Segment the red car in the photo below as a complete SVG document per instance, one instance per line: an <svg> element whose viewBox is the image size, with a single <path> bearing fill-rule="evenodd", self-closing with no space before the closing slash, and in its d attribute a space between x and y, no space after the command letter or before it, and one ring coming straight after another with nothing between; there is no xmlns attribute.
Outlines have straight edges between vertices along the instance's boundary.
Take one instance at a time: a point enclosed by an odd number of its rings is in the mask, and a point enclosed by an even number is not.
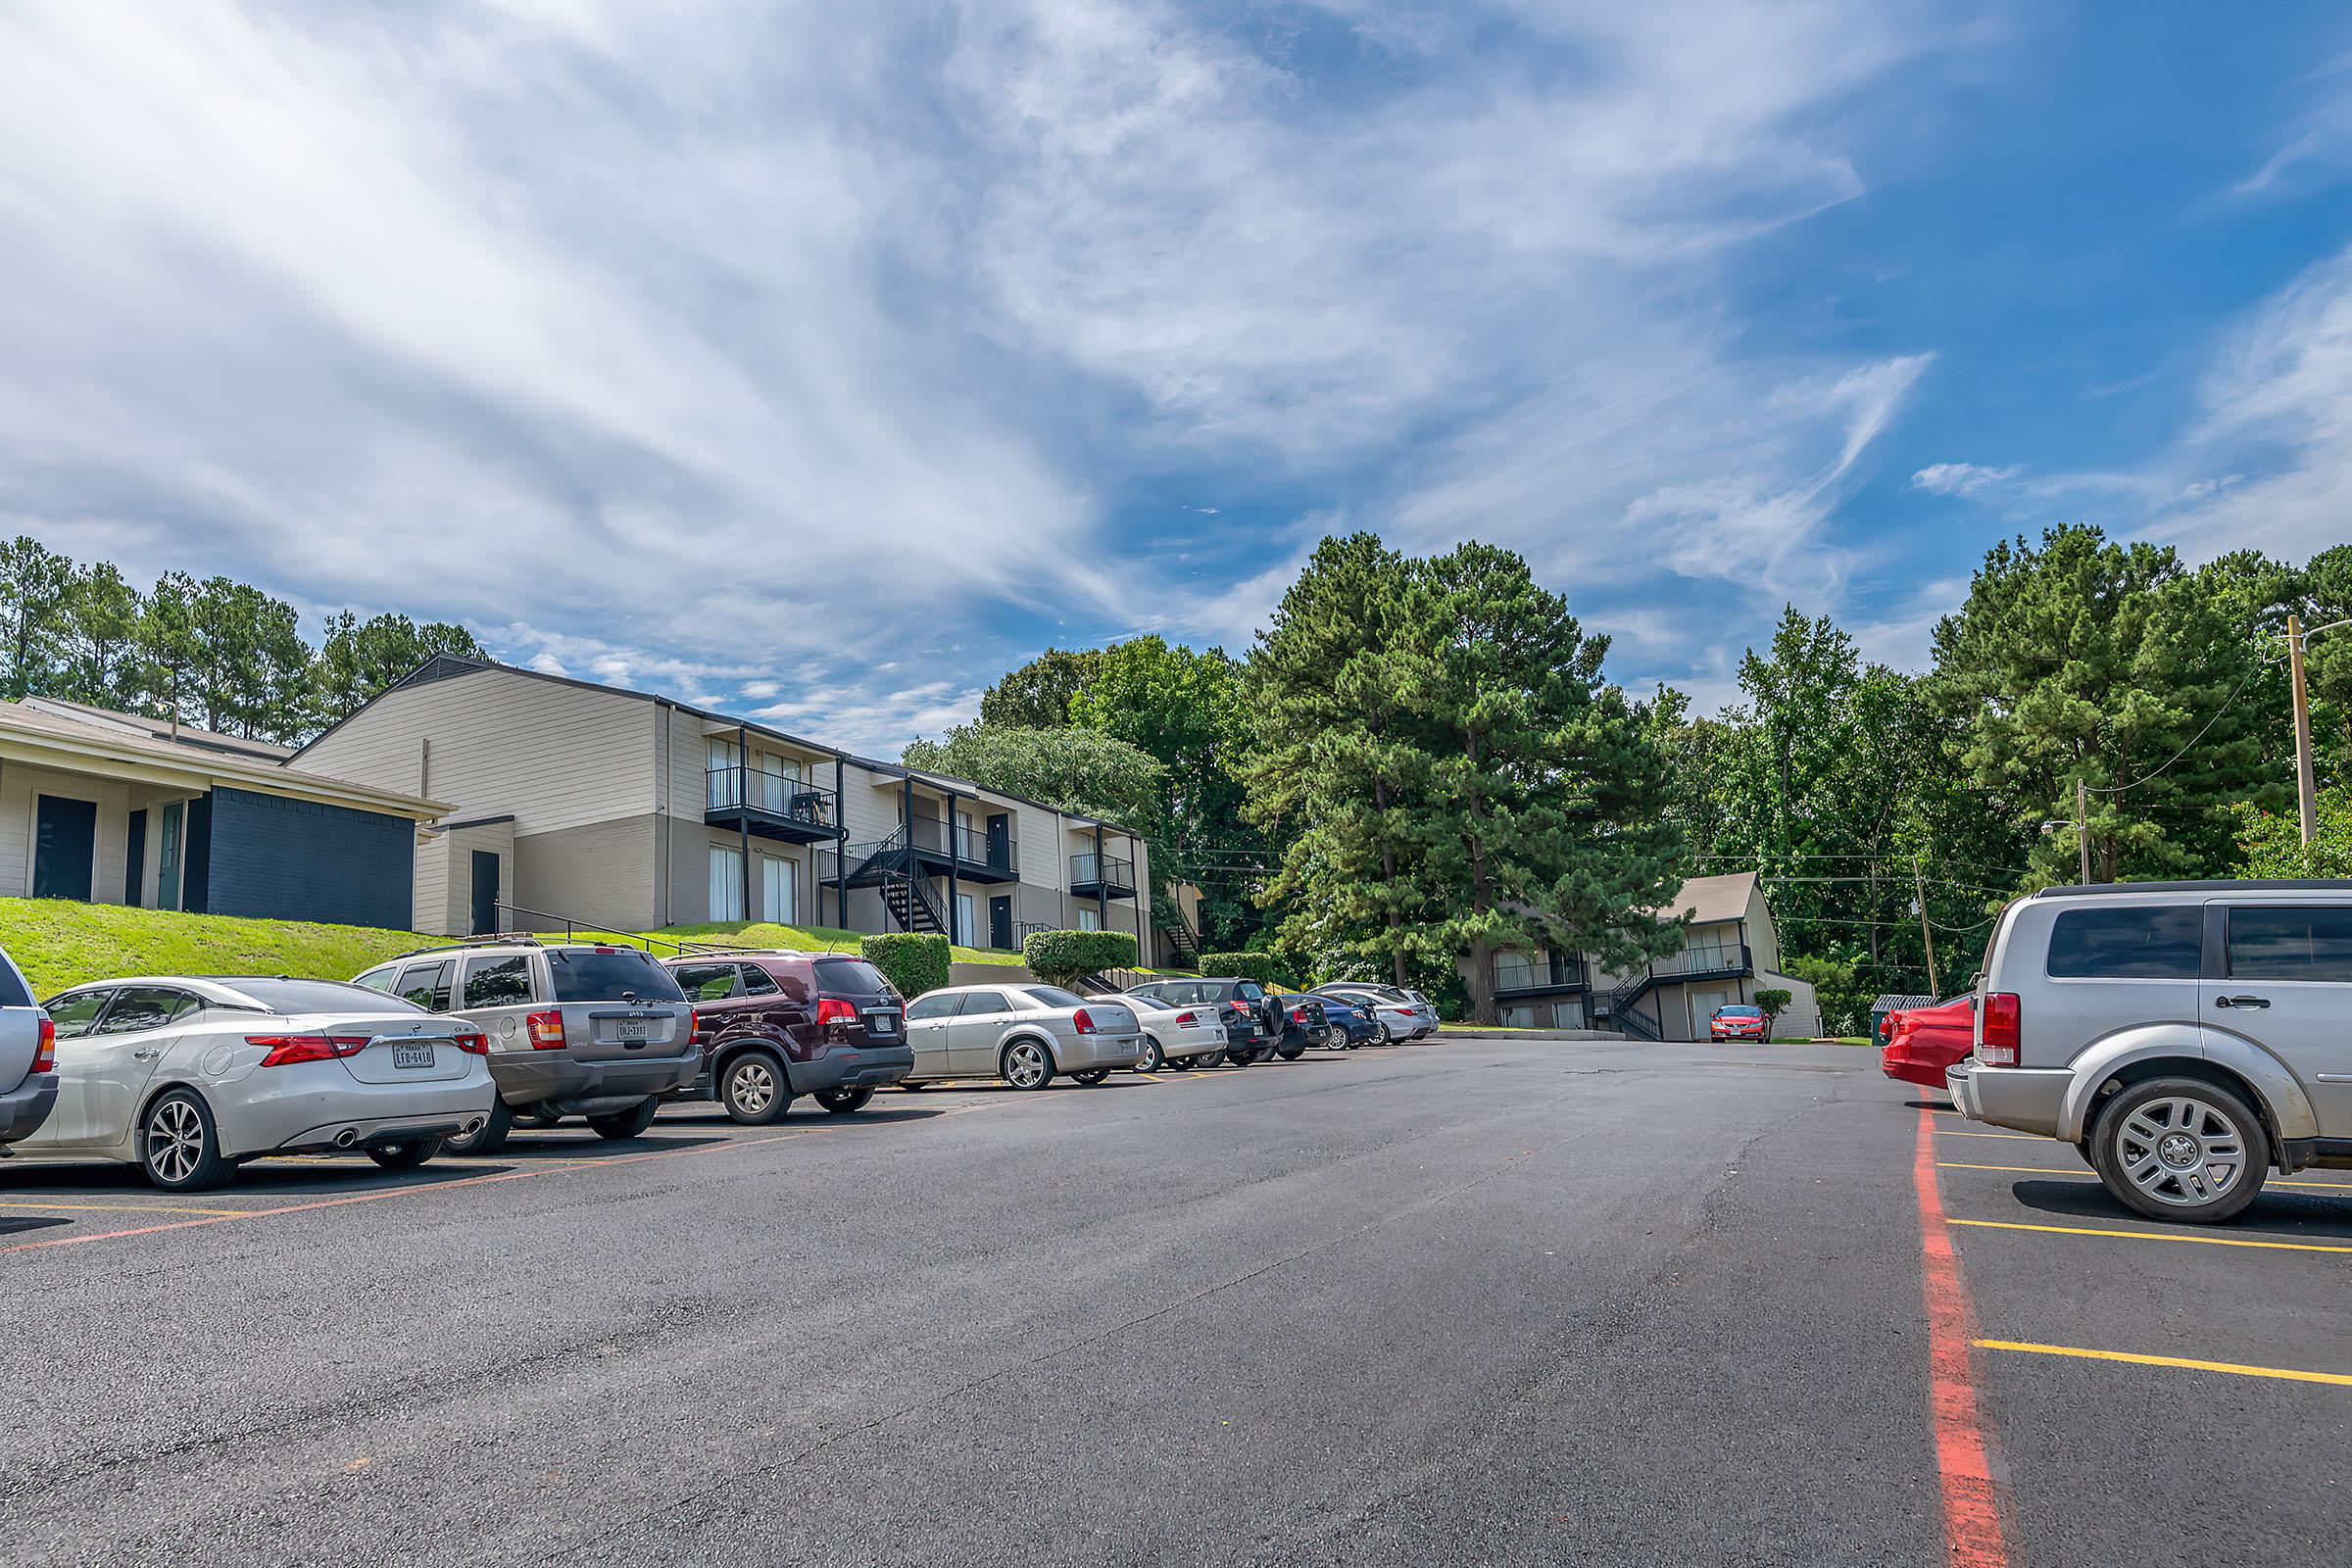
<svg viewBox="0 0 2352 1568"><path fill-rule="evenodd" d="M1719 1007L1709 1019L1709 1038L1713 1041L1739 1040L1759 1041L1764 1040L1765 1020L1761 1007L1750 1004L1733 1004Z"/></svg>
<svg viewBox="0 0 2352 1568"><path fill-rule="evenodd" d="M1963 997L1929 1007L1889 1013L1886 1022L1889 1038L1882 1053L1882 1071L1890 1078L1937 1090L1946 1089L1946 1069L1972 1052L1974 1040L1974 999Z"/></svg>

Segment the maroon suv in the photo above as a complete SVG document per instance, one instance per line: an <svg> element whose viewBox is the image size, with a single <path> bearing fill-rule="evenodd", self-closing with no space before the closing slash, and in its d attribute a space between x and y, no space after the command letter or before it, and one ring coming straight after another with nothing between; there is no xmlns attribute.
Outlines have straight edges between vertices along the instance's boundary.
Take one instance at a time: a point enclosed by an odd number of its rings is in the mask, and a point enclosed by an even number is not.
<svg viewBox="0 0 2352 1568"><path fill-rule="evenodd" d="M695 955L662 960L696 1008L696 1039L703 1052L703 1069L695 1085L678 1093L678 1099L716 1099L738 1123L758 1125L776 1121L799 1094L812 1096L827 1111L846 1114L862 1109L878 1087L897 1083L912 1070L913 1054L905 1030L903 1000L876 968L859 956L825 953L766 952Z"/></svg>

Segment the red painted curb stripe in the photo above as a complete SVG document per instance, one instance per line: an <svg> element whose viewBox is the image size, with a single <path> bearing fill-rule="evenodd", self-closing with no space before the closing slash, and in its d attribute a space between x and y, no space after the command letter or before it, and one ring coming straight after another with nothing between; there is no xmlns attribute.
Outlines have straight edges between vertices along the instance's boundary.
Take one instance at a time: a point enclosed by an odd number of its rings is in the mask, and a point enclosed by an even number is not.
<svg viewBox="0 0 2352 1568"><path fill-rule="evenodd" d="M1924 1109L1919 1115L1914 1176L1922 1226L1924 1298L1928 1320L1931 1401L1949 1562L1957 1568L2006 1568L2006 1551L1988 1456L1989 1443L1980 1409L1971 1352L1975 1332L1973 1311L1946 1225L1936 1181L1932 1114Z"/></svg>

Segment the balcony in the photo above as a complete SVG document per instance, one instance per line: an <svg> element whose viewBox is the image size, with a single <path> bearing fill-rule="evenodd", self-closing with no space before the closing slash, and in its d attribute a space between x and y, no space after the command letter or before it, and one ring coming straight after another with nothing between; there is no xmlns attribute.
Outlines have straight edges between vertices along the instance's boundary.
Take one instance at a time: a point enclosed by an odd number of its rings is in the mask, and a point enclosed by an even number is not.
<svg viewBox="0 0 2352 1568"><path fill-rule="evenodd" d="M1745 944L1728 943L1690 947L1653 960L1647 972L1660 982L1753 976L1751 949Z"/></svg>
<svg viewBox="0 0 2352 1568"><path fill-rule="evenodd" d="M786 843L803 844L836 841L843 836L837 801L833 790L798 779L736 764L708 769L706 824Z"/></svg>
<svg viewBox="0 0 2352 1568"><path fill-rule="evenodd" d="M1136 894L1134 866L1132 860L1088 852L1070 857L1070 891L1073 896L1084 898L1134 898Z"/></svg>
<svg viewBox="0 0 2352 1568"><path fill-rule="evenodd" d="M1590 977L1581 956L1550 954L1539 956L1516 952L1496 955L1493 968L1496 999L1539 997L1591 991Z"/></svg>
<svg viewBox="0 0 2352 1568"><path fill-rule="evenodd" d="M1017 881L1019 876L1017 840L1007 831L975 830L917 812L912 819L911 846L919 870L935 877L953 873L962 882L990 884Z"/></svg>

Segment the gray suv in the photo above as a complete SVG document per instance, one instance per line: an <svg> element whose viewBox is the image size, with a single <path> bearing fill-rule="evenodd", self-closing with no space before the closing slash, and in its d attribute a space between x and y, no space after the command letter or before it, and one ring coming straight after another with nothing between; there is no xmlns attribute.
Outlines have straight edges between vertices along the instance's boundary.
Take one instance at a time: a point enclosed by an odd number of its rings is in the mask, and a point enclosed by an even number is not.
<svg viewBox="0 0 2352 1568"><path fill-rule="evenodd" d="M55 1070L54 1024L45 1010L38 1006L22 974L4 952L0 952L0 1147L29 1137L45 1123L59 1096L59 1079Z"/></svg>
<svg viewBox="0 0 2352 1568"><path fill-rule="evenodd" d="M2272 1169L2352 1168L2352 881L2215 881L2051 888L2010 905L1998 921L1976 998L1975 1051L1947 1071L1947 1089L1969 1118L2075 1144L2116 1200L2152 1218L2217 1223L2251 1203Z"/></svg>
<svg viewBox="0 0 2352 1568"><path fill-rule="evenodd" d="M568 1115L582 1115L603 1139L634 1139L651 1126L662 1097L694 1084L703 1060L694 1037L694 1010L669 971L637 948L599 944L544 944L530 938L504 937L419 950L362 973L356 983L401 997L433 1012L460 1014L488 1036L490 1071L500 1096L479 1131L445 1142L448 1153L491 1153L504 1143L514 1120L548 1126Z"/></svg>

